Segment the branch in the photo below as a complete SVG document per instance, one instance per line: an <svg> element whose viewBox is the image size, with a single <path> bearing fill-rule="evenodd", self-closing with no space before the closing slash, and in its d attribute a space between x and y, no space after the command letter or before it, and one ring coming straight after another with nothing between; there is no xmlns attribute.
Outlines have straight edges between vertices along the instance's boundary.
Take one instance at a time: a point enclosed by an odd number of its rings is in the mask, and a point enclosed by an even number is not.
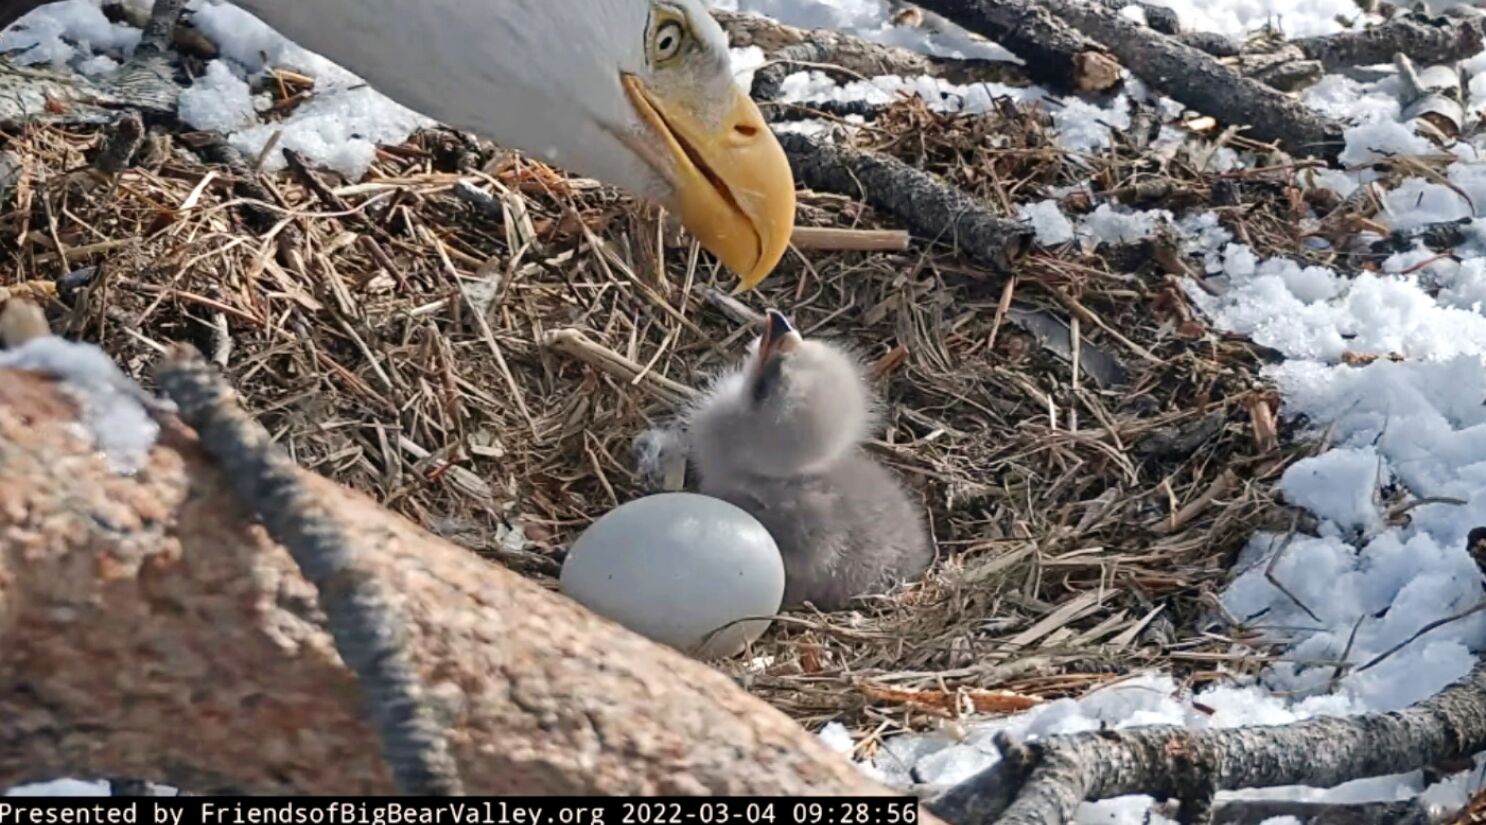
<svg viewBox="0 0 1486 825"><path fill-rule="evenodd" d="M1486 664L1484 660L1462 679L1435 696L1398 712L1315 718L1288 725L1196 731L1181 727L1159 726L1053 737L1023 746L998 739L1004 759L929 802L929 809L950 822L986 821L1002 825L1027 825L1071 822L1080 802L1136 794L1187 800L1205 785L1212 791L1299 785L1323 788L1362 778L1390 775L1467 757L1486 749Z"/></svg>
<svg viewBox="0 0 1486 825"><path fill-rule="evenodd" d="M1253 139L1276 142L1295 155L1323 153L1331 157L1342 149L1342 127L1306 107L1303 103L1257 80L1241 77L1210 55L1125 18L1104 6L1080 0L1044 0L1039 4L1103 46L1133 74L1184 105L1237 125L1248 126ZM923 0L920 4L967 28L994 38L994 17L1028 0Z"/></svg>
<svg viewBox="0 0 1486 825"><path fill-rule="evenodd" d="M1032 80L1063 90L1104 91L1115 87L1120 81L1119 65L1105 48L1056 17L1039 0L926 0L916 4L962 27L982 35L1009 49L1024 61L1023 69Z"/></svg>
<svg viewBox="0 0 1486 825"><path fill-rule="evenodd" d="M829 143L794 132L777 135L789 158L796 180L804 187L860 198L875 208L894 216L918 237L952 244L976 261L1000 273L1008 273L1014 260L1025 250L1033 231L1027 224L994 215L985 205L964 191L893 158Z"/></svg>
<svg viewBox="0 0 1486 825"><path fill-rule="evenodd" d="M361 686L337 653L315 593L289 554L250 517L192 432L168 416L144 466L131 477L116 473L88 436L73 387L31 372L0 370L0 654L0 787L62 776L128 776L206 791L364 795L394 790L373 729L364 718ZM623 630L555 593L392 515L363 496L301 470L302 489L337 525L359 568L393 594L405 628L410 668L447 733L450 751L470 794L817 794L885 792L791 720L745 692L720 672Z"/></svg>
<svg viewBox="0 0 1486 825"><path fill-rule="evenodd" d="M1486 17L1468 10L1458 10L1451 15L1429 16L1418 14L1404 14L1378 25L1359 31L1345 31L1328 35L1296 39L1290 42L1309 58L1320 62L1326 71L1350 67L1390 63L1396 53L1404 53L1417 62L1426 64L1455 62L1480 53L1486 46Z"/></svg>

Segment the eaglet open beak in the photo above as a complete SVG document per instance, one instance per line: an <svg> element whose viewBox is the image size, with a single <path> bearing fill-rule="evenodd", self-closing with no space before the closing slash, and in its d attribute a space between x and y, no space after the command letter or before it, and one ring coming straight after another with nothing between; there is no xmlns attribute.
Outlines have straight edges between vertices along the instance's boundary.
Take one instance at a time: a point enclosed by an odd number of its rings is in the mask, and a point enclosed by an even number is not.
<svg viewBox="0 0 1486 825"><path fill-rule="evenodd" d="M784 314L776 309L769 309L766 314L763 333L758 346L757 359L760 363L766 363L778 355L794 351L803 341L802 335Z"/></svg>
<svg viewBox="0 0 1486 825"><path fill-rule="evenodd" d="M759 110L740 88L733 86L725 117L718 125L704 125L689 106L669 101L651 92L636 76L624 75L623 84L632 104L662 139L676 198L672 204L689 233L741 278L740 291L753 288L771 272L787 248L794 225L795 209L794 181L787 158Z"/></svg>

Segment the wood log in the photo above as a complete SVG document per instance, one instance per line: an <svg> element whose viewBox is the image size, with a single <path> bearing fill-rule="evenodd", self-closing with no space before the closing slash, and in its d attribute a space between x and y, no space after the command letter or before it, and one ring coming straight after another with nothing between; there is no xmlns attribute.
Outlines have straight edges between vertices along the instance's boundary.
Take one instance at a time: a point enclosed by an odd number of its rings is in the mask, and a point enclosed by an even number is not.
<svg viewBox="0 0 1486 825"><path fill-rule="evenodd" d="M130 776L203 792L375 794L393 790L373 729L363 716L361 688L335 652L315 593L289 556L244 511L190 429L168 419L144 466L131 476L117 474L78 425L79 407L58 381L34 373L0 368L0 720L0 787L63 776ZM397 594L411 662L443 724L469 794L798 794L886 792L790 720L706 665L636 636L534 583L423 531L358 494L305 471L302 479L352 541L360 564Z"/></svg>

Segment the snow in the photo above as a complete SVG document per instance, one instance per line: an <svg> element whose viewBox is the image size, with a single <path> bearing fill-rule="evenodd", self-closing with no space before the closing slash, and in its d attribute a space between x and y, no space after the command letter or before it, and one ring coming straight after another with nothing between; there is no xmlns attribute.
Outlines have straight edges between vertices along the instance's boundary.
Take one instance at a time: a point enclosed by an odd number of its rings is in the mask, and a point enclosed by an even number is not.
<svg viewBox="0 0 1486 825"><path fill-rule="evenodd" d="M97 2L90 0L65 0L28 15L17 25L0 34L0 52L16 52L14 60L21 65L64 64L74 58L89 55L95 50L130 52L138 42L140 34L137 29L109 22Z"/></svg>
<svg viewBox="0 0 1486 825"><path fill-rule="evenodd" d="M1422 247L1388 256L1375 271L1352 271L1261 256L1226 229L1215 212L1142 211L1104 204L1076 220L1061 211L1056 192L1032 193L1015 209L1042 245L1128 243L1166 231L1201 261L1212 294L1190 283L1187 294L1215 327L1277 350L1285 359L1264 373L1281 391L1284 417L1305 416L1311 437L1327 436L1328 450L1290 465L1278 484L1284 500L1315 515L1314 532L1253 535L1219 597L1222 610L1211 622L1239 621L1284 654L1256 679L1216 684L1190 694L1168 674L1154 671L1005 718L966 720L954 729L890 738L860 769L888 784L945 786L969 777L998 759L991 738L1002 731L1025 739L1153 723L1198 729L1281 724L1313 717L1398 709L1433 694L1469 670L1486 641L1486 612L1426 627L1466 612L1482 599L1481 573L1463 547L1469 530L1486 522L1486 450L1486 280L1486 168L1475 146L1461 143L1444 175L1384 179L1371 165L1403 156L1449 156L1402 124L1394 79L1369 83L1330 75L1300 95L1306 106L1349 123L1342 169L1311 170L1305 184L1347 197L1365 184L1377 188L1382 227L1403 232L1441 221L1462 220L1467 241L1448 259ZM263 153L272 140L352 178L364 176L379 143L400 142L427 121L361 84L355 75L284 39L230 4L196 0L194 21L223 51L182 96L182 117L195 128L222 130L243 153L273 169L284 163L278 152ZM1051 116L1058 145L1073 154L1099 152L1130 125L1135 100L1173 121L1183 108L1131 81L1120 94L1088 99L996 84L955 85L939 79L887 76L840 82L817 70L786 77L782 98L797 102L864 100L881 104L910 93L940 112L982 113L1003 99L1041 107ZM126 470L154 443L154 425L100 352L56 339L43 339L0 357L0 362L62 374L82 402L86 426L102 451ZM877 42L943 55L1015 61L1008 51L934 19L918 27L893 24L889 0L713 0L720 7L766 14L791 25L840 29ZM105 20L95 0L68 0L36 11L0 38L0 48L26 64L67 64L94 75L107 71L132 51L139 33ZM1238 35L1270 23L1294 37L1332 32L1360 16L1353 0L1161 0L1178 12L1186 28ZM1426 789L1414 772L1353 782L1334 789L1280 788L1241 792L1243 796L1336 801L1400 799L1420 795L1432 805L1460 805L1481 783L1470 771ZM266 69L291 68L317 79L313 96L284 120L269 120L259 89ZM1165 823L1142 797L1084 805L1080 823ZM1486 105L1485 54L1465 62L1472 110ZM855 759L851 734L840 724L827 724L819 737L834 752ZM765 59L759 48L734 50L734 70L744 85ZM107 786L66 780L27 789L55 793L101 792ZM1210 156L1213 170L1237 169L1253 160L1226 147ZM654 472L668 446L660 441L637 445ZM1167 124L1156 144L1169 147L1183 136ZM825 124L802 121L788 129L825 132ZM1131 6L1120 13L1138 20L1145 13ZM1378 359L1357 366L1357 354Z"/></svg>
<svg viewBox="0 0 1486 825"><path fill-rule="evenodd" d="M227 134L254 124L258 116L248 84L222 59L209 62L205 75L195 80L191 87L183 91L179 99L179 113L182 120L193 128Z"/></svg>
<svg viewBox="0 0 1486 825"><path fill-rule="evenodd" d="M1074 228L1055 200L1048 199L1031 204L1023 204L1019 206L1019 217L1033 225L1037 242L1045 246L1052 246L1072 240L1074 236Z"/></svg>
<svg viewBox="0 0 1486 825"><path fill-rule="evenodd" d="M106 781L85 781L74 779L60 779L51 781L11 787L4 795L33 797L48 796L110 796L110 784Z"/></svg>
<svg viewBox="0 0 1486 825"><path fill-rule="evenodd" d="M1331 33L1342 28L1336 21L1337 16L1349 18L1359 15L1357 4L1351 0L1221 0L1158 0L1153 4L1167 7L1176 11L1185 29L1216 32L1234 36L1239 36L1268 24L1277 25L1288 37L1301 37Z"/></svg>
<svg viewBox="0 0 1486 825"><path fill-rule="evenodd" d="M181 119L193 128L222 132L247 159L262 158L266 171L282 169L286 163L281 151L263 152L273 140L276 147L297 150L315 165L357 180L366 175L379 144L398 144L432 122L367 87L359 77L284 38L244 10L224 2L196 0L189 4L195 25L220 47L221 56L181 95ZM16 60L27 65L70 65L93 76L108 70L116 59L127 57L138 42L139 30L107 21L100 8L101 0L67 0L34 10L0 37L0 51L19 51ZM250 90L273 68L294 70L317 80L313 96L283 119L271 120L265 116L266 100L257 100ZM117 53L98 57L93 50Z"/></svg>
<svg viewBox="0 0 1486 825"><path fill-rule="evenodd" d="M120 370L109 355L95 345L68 341L57 336L41 336L11 350L0 351L0 367L44 373L60 380L64 390L76 400L80 408L82 429L117 473L133 474L145 463L159 433L159 426L141 401L147 397L142 389Z"/></svg>

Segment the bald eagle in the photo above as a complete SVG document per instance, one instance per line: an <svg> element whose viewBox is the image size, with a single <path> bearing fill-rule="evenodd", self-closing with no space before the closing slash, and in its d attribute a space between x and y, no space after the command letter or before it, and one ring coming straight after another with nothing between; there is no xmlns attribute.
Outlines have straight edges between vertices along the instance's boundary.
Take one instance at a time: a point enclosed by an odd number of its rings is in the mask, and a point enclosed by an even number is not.
<svg viewBox="0 0 1486 825"><path fill-rule="evenodd" d="M697 240L740 277L742 289L752 288L772 270L787 248L794 221L794 182L786 156L755 104L733 79L725 34L698 0L239 0L238 4L287 37L354 72L390 98L429 117L669 207ZM0 0L1 28L50 0ZM157 0L156 17L167 6L178 16L183 0Z"/></svg>

